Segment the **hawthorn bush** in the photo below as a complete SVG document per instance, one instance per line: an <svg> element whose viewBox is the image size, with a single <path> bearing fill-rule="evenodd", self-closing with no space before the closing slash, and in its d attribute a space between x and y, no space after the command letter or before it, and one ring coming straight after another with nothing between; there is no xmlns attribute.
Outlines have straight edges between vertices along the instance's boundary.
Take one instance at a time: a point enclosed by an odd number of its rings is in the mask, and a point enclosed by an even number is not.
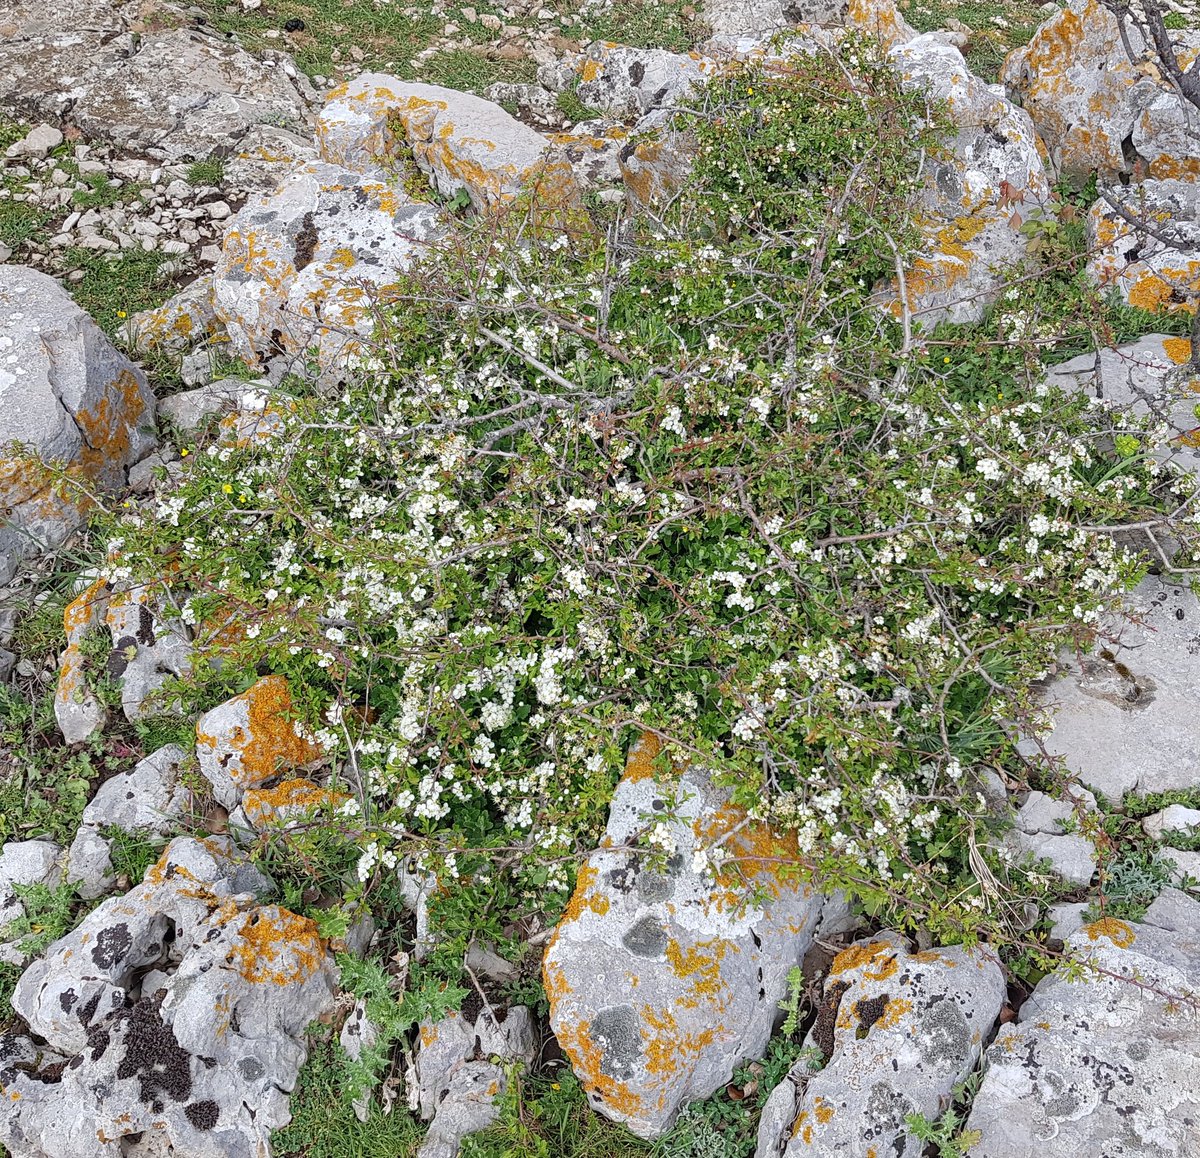
<svg viewBox="0 0 1200 1158"><path fill-rule="evenodd" d="M920 153L936 150L941 112L901 85L870 44L849 39L840 50L718 78L679 118L695 145L688 186L658 213L542 205L535 191L502 214L463 222L380 309L379 349L337 388L300 387L272 404L279 432L241 447L216 433L196 446L156 511L118 512L108 528L124 575L170 586L186 623L223 625L187 694L200 710L267 671L286 673L354 799L320 826L358 869L339 878L352 897L372 904L410 863L440 879L429 916L450 974L470 937L520 936L554 922L580 857L596 842L630 739L648 729L665 741L664 760L699 761L717 770L743 806L796 835L796 871L850 895L895 926L924 925L939 939L1014 938L1022 903L1045 879L1003 861L982 837L992 824L977 786L983 767L1028 782L1014 741L1038 725L1029 690L1063 647L1086 647L1098 620L1147 566L1109 533L1123 524L1160 521L1193 556L1192 483L1161 470L1151 433L1044 384L1043 362L1113 319L1068 260L1037 289L1017 288L982 327L918 335L910 345L873 295L920 244L912 213ZM716 847L699 855L697 868L736 870Z"/></svg>

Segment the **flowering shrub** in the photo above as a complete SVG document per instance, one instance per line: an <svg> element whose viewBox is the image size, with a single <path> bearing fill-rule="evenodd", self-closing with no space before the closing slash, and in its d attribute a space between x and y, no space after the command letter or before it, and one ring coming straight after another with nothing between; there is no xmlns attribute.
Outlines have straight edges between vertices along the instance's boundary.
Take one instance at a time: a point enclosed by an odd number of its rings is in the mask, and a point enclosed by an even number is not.
<svg viewBox="0 0 1200 1158"><path fill-rule="evenodd" d="M571 887L576 859L596 842L629 740L648 729L665 740L665 757L715 767L745 807L796 833L803 871L903 923L920 920L944 938L1002 924L1006 911L974 834L987 823L975 773L990 765L1023 776L1013 740L1031 722L1029 689L1064 645L1083 646L1099 616L1145 564L1117 546L1107 527L1166 518L1191 496L1146 453L1152 432L1114 429L1105 411L1044 386L1037 344L995 340L996 329L921 337L910 349L871 292L917 244L910 209L919 152L933 148L937 114L855 41L840 56L810 56L772 73L752 68L715 82L682 119L697 144L691 184L664 213L636 216L541 208L533 197L501 216L467 223L386 308L378 356L335 394L269 403L275 433L240 443L219 433L194 453L158 510L124 515L113 527L124 569L150 583L167 574L184 617L224 662L205 695L259 671L287 673L355 797L339 817L358 846L359 889L377 888L411 855L443 882L430 913L454 953L473 931L553 919ZM1191 526L1175 518L1172 532L1190 554Z"/></svg>

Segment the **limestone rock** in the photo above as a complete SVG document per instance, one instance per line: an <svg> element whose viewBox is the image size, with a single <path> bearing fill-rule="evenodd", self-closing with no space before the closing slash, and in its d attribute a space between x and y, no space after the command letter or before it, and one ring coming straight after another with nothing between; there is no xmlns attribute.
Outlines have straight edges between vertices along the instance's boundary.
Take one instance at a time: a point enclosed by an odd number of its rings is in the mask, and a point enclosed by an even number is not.
<svg viewBox="0 0 1200 1158"><path fill-rule="evenodd" d="M685 127L679 127L669 113L651 113L635 126L633 143L621 149L618 154L620 172L630 200L636 208L653 209L667 204L686 184L691 171L695 147L694 135Z"/></svg>
<svg viewBox="0 0 1200 1158"><path fill-rule="evenodd" d="M321 368L332 372L363 356L374 324L372 309L440 232L437 208L411 200L394 177L374 167L355 172L343 166L315 161L293 172L270 194L249 202L231 221L213 277L214 308L235 352L252 365L280 355L289 360L289 368L303 372L305 351L315 344Z"/></svg>
<svg viewBox="0 0 1200 1158"><path fill-rule="evenodd" d="M50 840L9 841L0 850L0 964L25 965L26 957L19 947L19 940L6 941L6 928L24 915L25 910L13 886L45 885L52 888L57 887L62 878L61 862L62 848Z"/></svg>
<svg viewBox="0 0 1200 1158"><path fill-rule="evenodd" d="M460 1013L452 1013L435 1024L426 1022L420 1027L419 1050L411 1077L414 1105L424 1119L433 1119L425 1140L417 1153L417 1158L456 1158L463 1137L491 1125L499 1116L498 1098L507 1084L506 1074L499 1062L532 1064L536 1055L536 1036L533 1021L525 1006L509 1007L498 1020L484 1007L471 1024Z"/></svg>
<svg viewBox="0 0 1200 1158"><path fill-rule="evenodd" d="M210 416L229 412L237 409L247 388L265 388L270 385L264 380L256 384L233 378L217 380L201 387L169 396L160 403L159 412L185 434L193 434L202 428Z"/></svg>
<svg viewBox="0 0 1200 1158"><path fill-rule="evenodd" d="M131 722L149 713L164 711L165 705L156 697L168 680L185 676L190 672L192 647L182 623L177 617L168 617L162 598L153 598L154 593L147 586L137 586L111 594L104 617L112 638L112 650L107 663L108 675L119 681L123 713Z"/></svg>
<svg viewBox="0 0 1200 1158"><path fill-rule="evenodd" d="M107 718L107 712L91 690L86 677L85 662L81 646L84 637L102 625L112 587L104 578L98 578L73 600L64 611L64 631L68 645L60 658L60 665L54 704L55 718L67 743L83 742L101 730Z"/></svg>
<svg viewBox="0 0 1200 1158"><path fill-rule="evenodd" d="M305 1057L304 1028L332 1006L335 972L313 923L275 906L258 906L253 895L269 885L255 870L237 861L228 840L179 838L131 893L105 902L20 977L13 1003L35 1031L74 1056L57 1083L44 1083L16 1067L0 1068L0 1092L13 1108L0 1123L0 1141L17 1155L34 1157L115 1158L142 1133L162 1139L161 1153L210 1158L267 1153L271 1131L288 1121L287 1098Z"/></svg>
<svg viewBox="0 0 1200 1158"><path fill-rule="evenodd" d="M826 1061L821 1071L811 1074L802 1062L771 1096L774 1105L766 1132L760 1131L757 1157L878 1153L904 1158L919 1158L925 1147L905 1129L905 1116L915 1112L936 1119L955 1086L972 1070L1006 999L1006 983L1000 965L986 953L969 951L958 946L911 954L902 937L885 935L856 942L833 959L818 1018L805 1043L820 1050ZM776 1132L779 1110L792 1102L783 1133Z"/></svg>
<svg viewBox="0 0 1200 1158"><path fill-rule="evenodd" d="M71 486L72 477L87 487L113 488L124 484L128 467L153 448L154 400L142 372L114 349L100 329L54 279L22 266L0 266L0 509L10 512L0 524L0 584L10 580L20 560L42 548L58 546L80 522L87 505L86 491ZM14 445L68 473L67 482L56 494L54 471L14 451Z"/></svg>
<svg viewBox="0 0 1200 1158"><path fill-rule="evenodd" d="M1093 843L1078 831L1081 811L1095 811L1096 803L1092 793L1075 787L1068 791L1068 799L1057 800L1040 792L1030 792L1015 817L1015 829L1008 840L1011 848L1035 860L1048 860L1054 872L1067 881L1085 888L1089 884L1096 870L1097 854Z"/></svg>
<svg viewBox="0 0 1200 1158"><path fill-rule="evenodd" d="M155 351L181 352L187 350L214 332L217 320L213 300L212 275L199 277L158 307L138 312L126 320L121 328L120 336L125 345L140 352Z"/></svg>
<svg viewBox="0 0 1200 1158"><path fill-rule="evenodd" d="M267 676L255 683L249 690L209 711L197 721L197 753L201 772L211 784L215 799L229 810L237 807L244 791L264 784L281 773L320 759L321 749L292 717L292 702L287 680L281 676Z"/></svg>
<svg viewBox="0 0 1200 1158"><path fill-rule="evenodd" d="M960 52L931 33L900 43L889 55L906 88L922 90L948 105L956 128L944 156L927 159L919 209L924 252L906 272L905 287L910 313L923 328L930 329L939 321L968 322L979 320L1027 253L1028 239L1020 233L1014 215L1027 216L1048 198L1050 190L1030 116L971 74ZM889 309L897 318L904 312L894 285Z"/></svg>
<svg viewBox="0 0 1200 1158"><path fill-rule="evenodd" d="M286 780L273 789L248 789L243 796L242 809L250 826L259 832L268 827L288 827L299 822L310 821L349 800L346 794L321 786L306 778Z"/></svg>
<svg viewBox="0 0 1200 1158"><path fill-rule="evenodd" d="M15 0L15 35L0 36L0 109L55 120L67 114L89 140L105 141L125 151L169 162L200 160L220 151L236 157L245 146L254 147L253 129L267 125L302 134L310 122L315 93L289 57L281 53L251 54L233 42L192 27L132 27L139 17L138 4L96 5L95 23L86 23L75 6L49 5L58 18L41 27L30 17L35 8L32 0Z"/></svg>
<svg viewBox="0 0 1200 1158"><path fill-rule="evenodd" d="M1169 888L1155 901L1139 925L1105 917L1069 936L1067 947L1105 972L1087 972L1075 980L1053 974L1043 979L1020 1010L1017 1022L1004 1025L986 1055L986 1070L966 1127L980 1133L971 1158L1077 1158L1081 1155L1190 1155L1200 1148L1200 1029L1190 1012L1200 980L1200 904Z"/></svg>
<svg viewBox="0 0 1200 1158"><path fill-rule="evenodd" d="M1170 834L1181 833L1186 836L1193 835L1200 826L1200 809L1190 808L1175 804L1144 818L1142 825L1143 829L1152 839L1161 840Z"/></svg>
<svg viewBox="0 0 1200 1158"><path fill-rule="evenodd" d="M546 951L543 970L552 1027L596 1109L646 1138L663 1133L683 1103L707 1096L727 1082L739 1061L760 1056L770 1035L790 968L800 963L812 939L824 902L805 886L773 870L771 857L796 855L787 838L746 820L702 769L689 768L679 778L658 776L653 766L658 742L646 735L635 747L612 801L605 837L579 874L575 893ZM641 851L620 851L656 815L663 816L664 839L674 846L661 870ZM707 851L718 844L723 855L736 859L749 882L736 884L733 872L705 869ZM761 905L746 904L748 891L760 887L765 898Z"/></svg>
<svg viewBox="0 0 1200 1158"><path fill-rule="evenodd" d="M1085 903L1079 902L1072 903L1062 902L1050 906L1047 916L1050 923L1050 939L1064 942L1085 924L1085 914L1089 906Z"/></svg>
<svg viewBox="0 0 1200 1158"><path fill-rule="evenodd" d="M575 91L582 103L612 118L633 122L652 112L677 107L701 84L720 70L717 62L698 53L679 54L662 49L642 49L597 40L574 64L578 84Z"/></svg>
<svg viewBox="0 0 1200 1158"><path fill-rule="evenodd" d="M1125 303L1153 312L1171 312L1195 308L1194 294L1200 287L1200 186L1186 181L1149 181L1133 186L1114 188L1108 195L1125 212L1121 213L1102 197L1091 207L1088 217L1088 272L1101 287L1117 289ZM1146 222L1152 233L1130 222L1129 217Z"/></svg>
<svg viewBox="0 0 1200 1158"><path fill-rule="evenodd" d="M1135 28L1126 28L1134 59L1127 53L1116 18L1097 0L1073 0L1042 24L1026 46L1011 53L1001 69L1000 79L1032 117L1055 172L1083 181L1096 169L1104 183L1140 169L1139 175L1160 178L1194 177L1200 170L1193 145L1173 149L1168 141L1183 143L1188 121L1180 101L1168 88ZM1171 37L1184 60L1200 46L1200 36L1193 32L1172 32Z"/></svg>
<svg viewBox="0 0 1200 1158"><path fill-rule="evenodd" d="M1177 469L1200 475L1200 441L1193 437L1198 422L1195 412L1196 396L1187 367L1191 352L1190 342L1184 338L1150 334L1133 343L1080 356L1051 368L1047 378L1048 384L1066 389L1083 390L1120 414L1127 413L1137 419L1149 417L1164 430L1167 440L1150 444L1147 449L1156 459ZM1138 547L1149 546L1143 540Z"/></svg>
<svg viewBox="0 0 1200 1158"><path fill-rule="evenodd" d="M112 863L110 844L95 827L84 825L78 829L68 851L67 862L67 881L75 884L77 893L82 899L91 900L102 896L111 891L116 882L116 874Z"/></svg>
<svg viewBox="0 0 1200 1158"><path fill-rule="evenodd" d="M1059 658L1064 671L1045 687L1041 696L1050 713L1051 729L1042 739L1048 754L1063 757L1067 768L1078 780L1115 801L1128 792L1147 793L1194 787L1200 760L1200 733L1196 729L1195 688L1200 665L1200 603L1189 588L1149 577L1127 597L1129 609L1141 622L1119 621L1105 625L1105 636L1092 653L1080 659L1069 653Z"/></svg>
<svg viewBox="0 0 1200 1158"><path fill-rule="evenodd" d="M316 131L321 158L332 165L364 172L379 163L409 155L442 196L451 198L464 188L477 212L502 203L537 181L544 195L570 202L577 194L569 163L556 155L545 137L516 120L497 105L470 94L436 86L406 82L385 74L364 73L331 92L317 122Z"/></svg>

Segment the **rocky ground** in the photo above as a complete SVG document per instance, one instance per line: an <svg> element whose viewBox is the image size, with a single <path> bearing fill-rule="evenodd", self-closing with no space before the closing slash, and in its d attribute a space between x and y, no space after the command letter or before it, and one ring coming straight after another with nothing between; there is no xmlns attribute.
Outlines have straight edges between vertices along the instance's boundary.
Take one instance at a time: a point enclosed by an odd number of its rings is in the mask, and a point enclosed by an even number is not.
<svg viewBox="0 0 1200 1158"><path fill-rule="evenodd" d="M1077 231L1081 275L1140 323L1101 346L1035 366L1042 386L1096 399L1135 429L1159 431L1156 471L1199 478L1190 329L1197 282L1195 111L1154 67L1130 59L1115 18L1094 0L1036 7L772 3L408 6L310 3L32 5L0 6L0 583L0 989L1 1144L16 1158L404 1154L446 1158L462 1153L712 1156L1189 1154L1199 1151L1195 995L1200 975L1200 747L1194 704L1200 666L1200 607L1158 521L1127 529L1152 567L1085 649L1064 652L1036 689L1050 726L1021 745L1055 774L1019 784L984 760L968 774L988 829L969 849L983 907L1006 907L990 865L1037 865L1038 899L1008 919L1030 955L880 923L866 905L799 879L797 838L742 807L700 766L664 772L652 730L630 743L600 831L562 881L571 902L505 923L510 949L472 935L458 975L404 1003L406 981L446 935L430 917L448 882L384 846L286 857L294 835L334 829L369 808L356 758L332 759L346 716L306 718L308 690L262 664L231 688L211 661L242 612L233 596L200 614L172 577L193 543L164 546L158 586L141 585L122 562L122 539L92 516L137 510L165 529L181 525L177 484L193 467L278 438L308 387L335 404L347 381L377 372L404 336L386 332L380 307L433 247L536 190L550 205L662 215L689 185L697 141L673 116L701 86L737 66L832 51L848 32L870 37L905 86L944 102L952 120L913 188L921 255L877 286L872 304L911 336L1004 313L1023 291L1011 273ZM395 880L396 910L373 915L354 889L382 865ZM1200 47L1189 6L1171 4L1168 25L1186 69ZM755 865L732 887L709 860L713 852ZM194 686L202 712L165 708L180 683ZM319 624L336 647L350 626L343 611ZM1014 306L1008 332L1034 324Z"/></svg>

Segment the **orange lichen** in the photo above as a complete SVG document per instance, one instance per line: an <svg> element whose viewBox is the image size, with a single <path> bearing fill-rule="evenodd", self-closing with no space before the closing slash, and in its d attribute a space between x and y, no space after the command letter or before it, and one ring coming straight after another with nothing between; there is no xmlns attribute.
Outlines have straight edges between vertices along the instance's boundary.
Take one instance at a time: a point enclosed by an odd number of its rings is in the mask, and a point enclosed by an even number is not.
<svg viewBox="0 0 1200 1158"><path fill-rule="evenodd" d="M835 1108L827 1103L819 1095L814 1098L814 1113L818 1121L822 1124L827 1124L835 1115Z"/></svg>
<svg viewBox="0 0 1200 1158"><path fill-rule="evenodd" d="M913 1006L910 1000L903 998L894 998L887 1001L881 1016L876 1024L883 1028L895 1028L905 1014L911 1012Z"/></svg>
<svg viewBox="0 0 1200 1158"><path fill-rule="evenodd" d="M858 944L852 945L837 954L830 966L830 976L835 976L867 964L886 954L895 954L895 948L887 942L879 941L862 945Z"/></svg>
<svg viewBox="0 0 1200 1158"><path fill-rule="evenodd" d="M258 983L269 983L281 986L301 982L318 971L324 962L325 948L314 922L284 909L273 907L252 912L237 931L237 938L231 949L229 961L247 981Z"/></svg>
<svg viewBox="0 0 1200 1158"><path fill-rule="evenodd" d="M1186 338L1176 337L1168 337L1163 340L1163 347L1166 357L1176 365L1181 365L1190 361L1192 353L1191 340Z"/></svg>
<svg viewBox="0 0 1200 1158"><path fill-rule="evenodd" d="M251 823L258 827L276 818L279 813L339 806L348 799L346 795L321 786L306 778L298 778L285 781L271 789L248 789L243 799L243 806Z"/></svg>
<svg viewBox="0 0 1200 1158"><path fill-rule="evenodd" d="M662 751L662 743L658 736L650 732L643 732L635 742L628 755L623 780L629 783L634 783L653 778L655 774L655 761Z"/></svg>
<svg viewBox="0 0 1200 1158"><path fill-rule="evenodd" d="M248 788L263 784L281 771L305 765L320 758L322 750L315 742L299 734L293 720L293 704L286 678L274 675L262 678L246 692L228 702L222 708L236 719L245 718L246 724L231 723L221 735L212 735L201 730L206 716L197 722L197 751L210 753L221 762L235 783Z"/></svg>
<svg viewBox="0 0 1200 1158"><path fill-rule="evenodd" d="M1127 948L1135 942L1136 935L1132 926L1125 922L1113 917L1106 917L1084 926L1084 931L1092 942L1103 936L1118 948Z"/></svg>

